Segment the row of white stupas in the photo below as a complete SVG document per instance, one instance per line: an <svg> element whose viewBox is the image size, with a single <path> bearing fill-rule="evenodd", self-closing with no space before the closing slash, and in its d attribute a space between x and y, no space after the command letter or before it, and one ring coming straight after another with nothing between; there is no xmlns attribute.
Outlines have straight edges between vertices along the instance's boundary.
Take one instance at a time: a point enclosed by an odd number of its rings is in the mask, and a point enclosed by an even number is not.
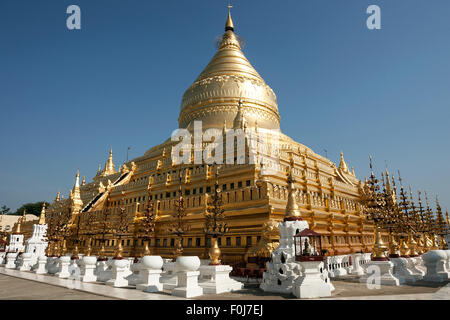
<svg viewBox="0 0 450 320"><path fill-rule="evenodd" d="M243 283L230 278L231 267L227 265L209 265L209 260L202 260L195 256L180 256L174 261L157 256L145 256L135 262L133 258L116 259L112 258L102 261L97 261L97 257L80 255L79 259L74 259L69 255L58 257L46 257L45 252L47 245L46 236L47 224L35 224L32 237L23 245L23 234L12 234L6 252L0 252L0 265L7 269L17 269L24 272L33 272L37 274L45 274L65 279L72 279L84 282L102 282L115 287L132 287L147 292L165 292L177 296L188 298L209 294L219 294L243 289ZM279 223L280 244L274 251L270 260L266 265L267 270L264 274L260 287L263 291L286 294L291 293L298 298L310 298L329 297L334 288L329 278L344 278L349 275L358 277L360 282L371 283L376 282L381 285L398 285L422 280L436 282L442 282L450 279L450 250L432 250L418 257L402 258L392 258L388 261L372 261L369 253L323 257L312 247L311 257L299 260L296 245L305 246L305 239L295 244L295 236L309 230L308 223L300 218L292 218Z"/></svg>

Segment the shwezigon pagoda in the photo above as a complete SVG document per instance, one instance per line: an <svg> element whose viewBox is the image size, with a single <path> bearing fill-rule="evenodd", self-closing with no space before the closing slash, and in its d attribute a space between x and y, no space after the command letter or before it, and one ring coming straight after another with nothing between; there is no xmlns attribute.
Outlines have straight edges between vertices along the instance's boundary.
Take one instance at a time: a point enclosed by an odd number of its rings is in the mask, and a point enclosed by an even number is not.
<svg viewBox="0 0 450 320"><path fill-rule="evenodd" d="M63 198L59 191L55 200L46 208L47 234L49 240L48 255L84 252L88 251L100 256L112 256L118 249L123 256L140 257L147 253L169 258L182 254L207 258L212 236L205 230L206 214L216 180L221 190L225 227L216 239L221 249L222 261L231 264L256 262L260 259L268 259L280 241L277 226L284 219L287 205L296 211L309 224L309 228L321 236L322 249L330 256L372 251L374 240L374 222L364 213L362 201L365 186L348 167L341 152L339 166L284 134L280 130L280 119L276 95L246 58L234 30L234 25L229 13L225 30L216 53L209 63L183 95L179 117L179 127L192 131L195 121L201 121L203 129L220 128L225 136L228 130L242 129L246 133L266 130L275 132L279 151L276 161L221 165L195 164L175 164L172 157L173 149L177 142L170 139L146 151L144 155L126 162L118 168L114 165L112 149L105 164L89 182L77 172L74 186L68 198ZM20 226L25 238L29 238L35 221L22 221ZM292 191L288 189L287 172L291 172L294 183ZM382 230L381 241L389 242L388 231ZM275 142L269 139L267 150ZM263 166L271 168L265 175ZM155 224L147 223L150 216ZM385 181L390 182L387 172ZM293 200L288 204L290 194Z"/></svg>

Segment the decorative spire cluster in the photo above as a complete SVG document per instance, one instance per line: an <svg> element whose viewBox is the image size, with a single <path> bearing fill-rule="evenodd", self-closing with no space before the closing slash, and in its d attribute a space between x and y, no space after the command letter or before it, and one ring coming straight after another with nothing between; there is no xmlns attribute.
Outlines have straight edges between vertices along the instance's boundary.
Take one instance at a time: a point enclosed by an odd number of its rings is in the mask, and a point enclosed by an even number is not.
<svg viewBox="0 0 450 320"><path fill-rule="evenodd" d="M397 189L394 176L390 176L387 170L381 174L382 178L382 191L378 185L378 181L373 172L372 159L370 156L370 178L364 182L362 201L364 213L380 228L388 230L390 235L390 248L392 248L392 244L396 244L394 237L400 237L401 241L400 250L404 256L410 255L414 256L423 252L427 247L427 237L431 237L435 244L435 236L439 235L441 239L440 247L444 248L446 246L444 236L450 231L446 222L438 201L436 197L436 220L429 205L427 193L425 192L426 208L422 203L421 191L419 190L417 195L418 205L416 205L411 187L409 187L409 194L405 190L402 179L398 171L398 178L400 185L399 195L397 199Z"/></svg>

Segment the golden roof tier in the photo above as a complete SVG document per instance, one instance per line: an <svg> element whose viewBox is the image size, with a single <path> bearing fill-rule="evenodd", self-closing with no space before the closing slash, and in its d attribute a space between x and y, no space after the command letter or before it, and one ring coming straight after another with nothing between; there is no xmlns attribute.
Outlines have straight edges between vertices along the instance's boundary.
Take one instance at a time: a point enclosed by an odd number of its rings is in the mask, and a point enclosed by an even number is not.
<svg viewBox="0 0 450 320"><path fill-rule="evenodd" d="M238 112L238 102L241 98L244 116L249 127L256 127L270 129L280 129L280 121L276 96L273 90L269 87L243 54L239 40L234 31L234 25L229 11L225 28L225 32L219 45L218 51L203 71L189 88L185 92L182 99L179 121L179 127L191 129L195 120L202 121L203 128L222 128L225 123L232 124Z"/></svg>

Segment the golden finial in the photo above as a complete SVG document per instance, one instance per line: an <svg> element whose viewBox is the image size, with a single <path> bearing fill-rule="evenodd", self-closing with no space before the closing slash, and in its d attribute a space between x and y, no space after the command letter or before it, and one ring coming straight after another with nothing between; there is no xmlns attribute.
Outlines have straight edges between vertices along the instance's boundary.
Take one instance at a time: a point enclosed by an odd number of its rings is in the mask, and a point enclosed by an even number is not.
<svg viewBox="0 0 450 320"><path fill-rule="evenodd" d="M83 176L81 185L84 186L86 184L86 180L85 176Z"/></svg>
<svg viewBox="0 0 450 320"><path fill-rule="evenodd" d="M22 221L26 221L26 210L23 211Z"/></svg>
<svg viewBox="0 0 450 320"><path fill-rule="evenodd" d="M61 198L60 190L59 192L58 190L57 195L54 201L57 202L59 202Z"/></svg>
<svg viewBox="0 0 450 320"><path fill-rule="evenodd" d="M42 206L42 209L40 214L40 218L38 224L40 225L44 225L46 223L45 220L46 209L45 204L46 206L45 201Z"/></svg>
<svg viewBox="0 0 450 320"><path fill-rule="evenodd" d="M230 31L234 31L234 26L233 22L231 18L231 11L232 5L230 4L229 3L228 8L229 10L227 19L225 27L225 31L232 30Z"/></svg>

